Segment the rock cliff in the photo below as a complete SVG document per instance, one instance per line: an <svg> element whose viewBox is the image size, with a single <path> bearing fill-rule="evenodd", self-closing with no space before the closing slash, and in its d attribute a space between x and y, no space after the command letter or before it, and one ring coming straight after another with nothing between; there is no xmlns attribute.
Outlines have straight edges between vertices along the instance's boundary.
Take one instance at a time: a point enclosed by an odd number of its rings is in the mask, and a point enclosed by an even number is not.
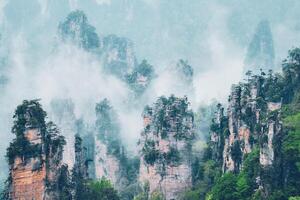
<svg viewBox="0 0 300 200"><path fill-rule="evenodd" d="M260 152L260 164L264 167L271 166L275 158L274 151L274 142L273 138L281 134L282 124L280 120L281 99L276 96L276 91L270 91L276 83L276 77L270 73L267 77L263 72L262 75L248 77L248 81L233 86L228 101L227 115L224 114L224 109L219 103L217 110L216 115L211 126L211 141L213 152L213 157L217 159L223 166L223 172L231 171L235 172L239 172L243 165L243 160L246 154L250 153L255 148L259 148Z"/></svg>
<svg viewBox="0 0 300 200"><path fill-rule="evenodd" d="M126 159L124 154L125 154L120 138L120 132L118 120L117 116L114 110L106 98L96 105L96 116L97 118L96 123L95 146L95 153L94 157L95 163L95 174L97 179L104 177L111 181L118 190L123 187L126 181L126 177L122 175L124 165L121 164L121 160Z"/></svg>
<svg viewBox="0 0 300 200"><path fill-rule="evenodd" d="M60 130L60 132L65 138L66 144L63 153L63 163L68 165L69 169L72 169L74 165L75 161L75 147L74 149L75 139L74 141L76 130L76 120L74 112L74 104L71 99L55 99L51 101L51 113L50 111L51 116L50 116L52 120L56 123Z"/></svg>
<svg viewBox="0 0 300 200"><path fill-rule="evenodd" d="M154 107L146 107L143 115L144 121L144 130L139 144L141 149L141 154L139 180L142 183L149 184L149 191L150 195L154 192L159 192L163 194L167 200L177 199L180 194L181 193L192 184L191 171L191 142L194 136L193 112L188 107L189 104L186 98L177 98L173 96L168 98L162 97L154 104Z"/></svg>
<svg viewBox="0 0 300 200"><path fill-rule="evenodd" d="M60 136L57 127L51 122L46 124L45 121L46 114L42 109L37 100L31 101L24 101L23 104L17 107L14 117L14 125L12 131L16 137L7 150L7 156L10 168L10 174L7 182L6 199L23 199L27 200L36 199L59 199L59 189L57 189L58 181L60 174L63 146L65 143L64 138Z"/></svg>

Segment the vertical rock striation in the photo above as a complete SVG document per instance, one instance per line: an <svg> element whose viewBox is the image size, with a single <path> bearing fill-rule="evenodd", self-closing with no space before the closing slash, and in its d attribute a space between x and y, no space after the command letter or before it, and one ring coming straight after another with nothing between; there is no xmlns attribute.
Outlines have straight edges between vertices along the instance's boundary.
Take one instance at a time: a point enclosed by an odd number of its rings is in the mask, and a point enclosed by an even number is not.
<svg viewBox="0 0 300 200"><path fill-rule="evenodd" d="M242 168L245 155L253 151L254 148L258 148L260 152L260 163L263 168L266 168L272 166L276 157L275 153L276 149L274 142L274 138L278 136L282 133L282 123L280 120L281 98L279 94L279 90L273 90L277 87L281 87L277 85L278 78L270 72L267 76L263 71L262 74L253 76L248 73L248 81L233 86L228 101L227 115L224 115L222 106L219 103L217 110L216 115L211 126L211 144L213 157L216 158L223 167L223 172L231 171L232 172L239 172Z"/></svg>
<svg viewBox="0 0 300 200"><path fill-rule="evenodd" d="M95 146L95 158L94 156L95 164L95 174L97 179L104 177L111 181L118 190L123 187L126 177L122 176L122 167L121 161L124 157L124 148L121 143L120 138L120 131L117 116L115 112L106 98L96 105L96 116L97 118L96 123Z"/></svg>
<svg viewBox="0 0 300 200"><path fill-rule="evenodd" d="M75 139L74 141L76 130L76 120L74 112L74 104L71 99L55 99L51 101L51 119L57 124L60 129L61 134L65 137L66 142L65 149L63 152L63 163L67 164L70 170L71 169L72 169L74 165L75 161L75 147L74 149Z"/></svg>
<svg viewBox="0 0 300 200"><path fill-rule="evenodd" d="M186 98L177 98L173 96L168 98L162 97L154 104L154 107L146 107L144 113L144 130L139 144L141 148L141 155L139 181L145 184L149 184L149 189L150 195L154 192L159 192L163 194L167 200L173 199L177 199L180 193L181 193L192 184L191 173L191 142L194 136L193 112L188 107L188 102Z"/></svg>
<svg viewBox="0 0 300 200"><path fill-rule="evenodd" d="M7 183L7 190L5 195L7 199L23 199L27 200L38 199L59 199L59 189L57 188L58 180L60 174L63 146L65 143L64 138L60 136L57 127L51 122L46 124L45 121L46 114L42 109L37 99L32 101L24 101L22 105L18 106L15 112L14 119L14 125L12 131L16 136L16 137L7 149L7 156L10 168L10 174Z"/></svg>
<svg viewBox="0 0 300 200"><path fill-rule="evenodd" d="M274 65L275 53L274 49L273 38L269 22L265 20L263 20L258 24L252 39L249 44L245 60L245 65L244 70L245 72L249 70L253 71L255 73L259 73L259 69L263 69L263 71L266 71L270 69L274 69Z"/></svg>

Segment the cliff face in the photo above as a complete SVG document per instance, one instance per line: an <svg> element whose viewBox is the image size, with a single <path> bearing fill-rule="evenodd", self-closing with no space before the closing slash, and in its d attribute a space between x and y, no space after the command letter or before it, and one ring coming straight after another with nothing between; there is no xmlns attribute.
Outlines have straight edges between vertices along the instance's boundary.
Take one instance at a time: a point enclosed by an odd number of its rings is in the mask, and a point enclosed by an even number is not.
<svg viewBox="0 0 300 200"><path fill-rule="evenodd" d="M64 142L64 138L60 136L56 127L51 121L46 125L44 119L46 115L37 101L25 101L17 109L14 117L15 119L13 128L13 132L17 136L10 145L7 151L7 155L10 167L10 175L8 181L8 185L7 198L10 199L59 199L59 190L57 190L58 179L61 166L62 154Z"/></svg>
<svg viewBox="0 0 300 200"><path fill-rule="evenodd" d="M133 41L125 37L121 37L113 34L100 37L98 35L95 28L89 22L83 11L76 10L70 13L63 22L60 23L58 27L58 37L62 42L75 45L93 54L101 63L104 71L113 75L128 84L133 93L133 100L141 95L149 85L154 76L154 68L144 60L139 63L136 58Z"/></svg>
<svg viewBox="0 0 300 200"><path fill-rule="evenodd" d="M96 138L95 141L95 161L96 165L95 170L95 175L97 179L99 179L103 177L105 177L111 181L114 185L118 185L119 184L120 174L120 165L119 161L115 156L108 153L107 146Z"/></svg>
<svg viewBox="0 0 300 200"><path fill-rule="evenodd" d="M76 129L75 125L76 119L74 113L74 105L71 99L55 99L51 101L51 111L52 109L51 116L52 120L57 124L60 129L61 134L65 137L66 144L63 153L63 163L68 165L69 169L72 169L74 165L75 161L75 150L74 146L75 142L74 138L75 138Z"/></svg>
<svg viewBox="0 0 300 200"><path fill-rule="evenodd" d="M127 177L122 176L122 167L121 161L124 157L124 149L121 143L120 139L119 126L117 116L115 112L106 98L96 105L96 116L97 118L96 123L95 146L95 153L94 157L95 163L95 174L98 179L104 177L111 181L116 188L119 189L123 187L124 181Z"/></svg>
<svg viewBox="0 0 300 200"><path fill-rule="evenodd" d="M211 128L212 132L211 137L211 142L214 156L223 166L223 172L231 171L238 172L241 170L243 164L243 160L246 154L250 153L255 148L259 148L260 152L260 164L264 167L271 166L275 158L274 151L274 137L275 137L281 134L282 124L280 120L280 115L281 103L279 98L270 98L268 91L275 78L271 75L265 78L263 74L262 76L254 76L245 83L241 83L233 86L228 102L227 116L223 114L224 109L219 105Z"/></svg>
<svg viewBox="0 0 300 200"><path fill-rule="evenodd" d="M115 35L109 35L100 40L100 42L101 50L104 61L105 66L107 70L111 72L121 78L125 78L127 74L131 73L136 66L136 59L133 48L133 44L129 39L121 37L119 37Z"/></svg>
<svg viewBox="0 0 300 200"><path fill-rule="evenodd" d="M44 199L45 193L45 184L44 180L46 179L46 169L44 164L42 165L43 158L30 158L26 161L22 161L21 157L16 157L13 165L11 171L12 184L11 187L11 193L10 195L12 199ZM40 133L38 129L30 129L25 132L25 136L29 142L36 144L41 144L41 137Z"/></svg>
<svg viewBox="0 0 300 200"><path fill-rule="evenodd" d="M88 20L85 14L81 11L77 10L70 13L67 17L63 22L59 24L58 30L60 39L64 42L73 44L90 52L96 53L103 62L105 69L120 78L124 79L126 75L131 73L137 64L135 54L133 48L133 44L128 38L120 37L113 35L108 35L100 38L97 34L95 27L89 24Z"/></svg>
<svg viewBox="0 0 300 200"><path fill-rule="evenodd" d="M274 49L273 38L269 22L267 21L262 21L258 24L252 39L249 44L244 64L245 64L244 71L246 72L249 70L254 71L252 72L258 73L261 68L265 71L275 68L274 67L275 52Z"/></svg>
<svg viewBox="0 0 300 200"><path fill-rule="evenodd" d="M188 103L186 98L181 99L172 96L169 98L161 97L155 104L154 108L146 107L144 114L144 129L140 142L141 154L139 180L142 183L149 184L149 191L150 195L154 192L159 192L163 194L167 200L173 199L177 199L182 192L192 184L190 160L191 141L194 136L193 113L188 108Z"/></svg>

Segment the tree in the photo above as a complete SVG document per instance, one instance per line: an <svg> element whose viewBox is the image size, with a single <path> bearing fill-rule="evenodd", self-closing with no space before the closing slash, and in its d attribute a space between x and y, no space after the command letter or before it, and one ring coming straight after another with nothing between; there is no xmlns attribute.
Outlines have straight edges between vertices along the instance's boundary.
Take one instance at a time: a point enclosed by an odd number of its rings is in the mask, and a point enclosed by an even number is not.
<svg viewBox="0 0 300 200"><path fill-rule="evenodd" d="M226 173L219 179L213 187L211 191L211 198L214 200L238 200L238 197L236 189L237 185L236 186L237 179L236 175L235 175L231 173Z"/></svg>
<svg viewBox="0 0 300 200"><path fill-rule="evenodd" d="M88 192L86 196L84 196L84 199L99 200L119 200L119 197L116 190L113 187L109 180L103 178L98 181L93 181L89 182L87 186L88 188Z"/></svg>
<svg viewBox="0 0 300 200"><path fill-rule="evenodd" d="M131 73L126 76L126 80L129 85L136 94L137 95L141 95L147 88L155 76L154 70L153 66L148 63L147 60L144 59L140 64L136 66L132 73Z"/></svg>

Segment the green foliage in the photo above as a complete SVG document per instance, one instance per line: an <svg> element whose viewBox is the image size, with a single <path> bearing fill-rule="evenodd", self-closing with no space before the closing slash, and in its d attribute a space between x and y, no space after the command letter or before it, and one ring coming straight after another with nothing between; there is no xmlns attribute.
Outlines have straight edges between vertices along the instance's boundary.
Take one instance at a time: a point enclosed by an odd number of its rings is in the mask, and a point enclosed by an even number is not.
<svg viewBox="0 0 300 200"><path fill-rule="evenodd" d="M19 157L23 160L21 161L26 161L28 158L37 157L41 154L41 146L38 144L35 145L30 143L25 137L18 137L18 138L13 140L13 143L12 141L7 149L7 153L6 156L10 165L13 164L16 157Z"/></svg>
<svg viewBox="0 0 300 200"><path fill-rule="evenodd" d="M298 114L296 113L300 112L300 92L299 92L295 94L293 99L291 103L283 105L283 108L281 109L282 113L282 116L283 118L288 116Z"/></svg>
<svg viewBox="0 0 300 200"><path fill-rule="evenodd" d="M286 175L289 180L286 190L287 191L292 195L299 195L300 193L300 189L296 185L300 185L300 130L300 113L297 113L299 114L289 116L284 119L284 124L286 128L288 131L283 140L283 149L285 166L287 170L287 174Z"/></svg>
<svg viewBox="0 0 300 200"><path fill-rule="evenodd" d="M10 144L7 150L6 156L8 160L9 164L13 164L16 157L20 157L25 162L28 158L40 156L42 149L41 145L37 144L31 144L26 138L24 134L28 128L38 128L43 138L45 137L46 131L46 126L45 121L46 113L41 107L40 103L36 100L32 100L30 101L24 100L22 104L18 106L13 117L14 119L12 130L12 133L16 135L16 138Z"/></svg>
<svg viewBox="0 0 300 200"><path fill-rule="evenodd" d="M265 200L266 199L265 194L261 191L263 190L258 190L253 194L253 198L252 196L251 200Z"/></svg>
<svg viewBox="0 0 300 200"><path fill-rule="evenodd" d="M59 199L64 200L71 200L72 198L72 187L70 178L69 174L68 167L67 165L62 165L60 169L59 168L59 173L56 188L52 188L53 190L56 189L58 190L59 198Z"/></svg>
<svg viewBox="0 0 300 200"><path fill-rule="evenodd" d="M186 197L203 199L202 193L206 194L206 199L236 199L255 200L259 199L282 200L286 200L290 197L299 196L300 174L300 107L300 48L290 50L288 58L283 63L283 75L275 74L271 71L267 74L262 71L260 75L252 75L251 72L247 73L248 79L246 83L241 83L233 89L234 94L229 98L237 103L234 108L235 113L239 119L249 127L251 132L249 140L253 148L254 148L250 154L243 155L241 148L244 144L238 141L234 142L231 148L231 155L236 164L242 162L242 170L233 174L225 173L221 178L213 179L211 184L206 184L204 173L204 164L196 165L200 170L193 170L193 176L197 177L197 181L194 182L194 188L186 193ZM223 141L227 136L226 125L224 129L220 120L213 120L211 127L211 131L218 136L217 141L208 143L209 151L204 156L207 160L203 163L208 163L222 154ZM274 157L273 166L261 167L259 160L259 151L268 141L268 136L266 133L270 121L278 122L278 126L274 127L275 131L279 131L273 138ZM282 110L268 111L267 102L279 102L283 103ZM255 100L255 110L253 110L250 90L254 86L257 90L257 96ZM216 164L221 167L223 159L219 157L220 163ZM259 119L256 119L256 111L259 110ZM284 127L279 127L282 120Z"/></svg>
<svg viewBox="0 0 300 200"><path fill-rule="evenodd" d="M49 160L53 161L52 166L53 168L57 167L58 177L58 182L49 181L47 176L45 180L47 188L50 192L57 191L60 199L71 199L70 187L68 179L68 171L65 166L59 167L59 159L61 158L63 150L63 146L65 143L64 137L60 135L57 126L51 121L46 124L45 120L46 116L46 112L42 108L37 99L29 101L24 100L22 104L18 106L15 112L12 132L16 137L9 145L6 156L10 165L14 165L15 158L19 157L23 163L32 158L39 158L39 162L33 166L32 171L40 170L44 163L49 170ZM41 137L41 143L35 144L30 142L26 137L27 131L31 130L35 129ZM6 187L9 188L11 184L11 175L10 173Z"/></svg>
<svg viewBox="0 0 300 200"><path fill-rule="evenodd" d="M259 154L259 149L255 149L250 153L245 155L243 168L241 172L237 174L226 173L222 176L220 176L221 173L219 168L215 161L211 160L206 161L201 170L202 170L201 175L198 182L193 190L187 192L183 199L188 199L188 195L194 196L199 199L204 199L204 198L216 200L221 199L243 199L247 200L252 198L256 199L253 196L254 191L257 189L256 178L260 175Z"/></svg>
<svg viewBox="0 0 300 200"><path fill-rule="evenodd" d="M204 157L201 161L197 161L197 159L195 162L192 166L192 178L194 187L189 190L186 191L181 197L182 200L204 199L206 195L209 191L213 185L218 179L221 175L221 169L217 162L213 160L204 160L206 159L205 155Z"/></svg>
<svg viewBox="0 0 300 200"><path fill-rule="evenodd" d="M162 193L161 193L157 191L156 191L152 193L151 196L150 200L165 200L165 199Z"/></svg>
<svg viewBox="0 0 300 200"><path fill-rule="evenodd" d="M115 112L111 106L109 100L105 99L100 102L100 103L96 104L96 118L97 116L96 123L97 135L99 139L103 142L107 144L108 148L108 153L112 155L114 155L118 158L121 156L122 148L120 140L120 131L119 124L117 116Z"/></svg>
<svg viewBox="0 0 300 200"><path fill-rule="evenodd" d="M192 66L189 65L187 61L180 59L177 64L175 69L177 70L179 74L181 79L183 80L180 80L187 83L191 83L193 78L193 74L194 74Z"/></svg>
<svg viewBox="0 0 300 200"><path fill-rule="evenodd" d="M143 156L146 163L152 165L159 160L162 165L161 171L163 172L166 165L178 165L180 162L182 157L180 153L176 147L170 147L169 152L160 152L157 147L156 141L153 140L147 137L148 134L153 134L160 137L163 140L167 138L172 137L176 140L184 140L187 142L186 149L191 149L191 142L194 137L194 130L193 121L194 119L192 110L188 110L188 104L187 98L178 98L172 95L168 98L163 96L158 99L153 108L146 106L143 114L145 118L151 119L150 124L145 127L143 134L145 137L142 150Z"/></svg>
<svg viewBox="0 0 300 200"><path fill-rule="evenodd" d="M215 116L212 120L211 122L210 131L214 134L216 134L217 140L215 141L210 141L209 146L211 153L210 159L214 159L218 161L220 164L223 160L223 150L225 139L229 137L230 133L228 125L228 117L224 116L224 109L221 104L217 104L217 106Z"/></svg>
<svg viewBox="0 0 300 200"><path fill-rule="evenodd" d="M287 59L283 61L283 68L284 80L283 99L284 103L290 103L294 97L295 93L299 90L300 84L300 48L295 48L291 50L290 49Z"/></svg>
<svg viewBox="0 0 300 200"><path fill-rule="evenodd" d="M24 135L26 128L37 128L41 129L41 133L44 134L45 128L45 122L46 112L42 109L41 105L38 100L33 100L27 101L29 100L24 100L22 104L18 106L13 117L14 119L12 130L12 133L16 135L17 137L20 136Z"/></svg>
<svg viewBox="0 0 300 200"><path fill-rule="evenodd" d="M153 121L154 129L159 135L160 133L162 138L166 137L166 132L175 132L174 137L179 140L188 140L194 137L193 129L194 127L190 125L193 124L194 117L192 111L188 109L189 103L186 97L184 98L178 98L172 95L168 98L163 96L158 99L153 110ZM189 119L192 119L190 124Z"/></svg>
<svg viewBox="0 0 300 200"><path fill-rule="evenodd" d="M142 150L144 157L145 162L148 164L153 165L155 162L159 157L160 156L159 152L155 147L155 142L152 140L146 140Z"/></svg>
<svg viewBox="0 0 300 200"><path fill-rule="evenodd" d="M139 194L134 197L134 200L148 200L149 198L149 193L150 187L149 182L145 182L143 186L143 191Z"/></svg>
<svg viewBox="0 0 300 200"><path fill-rule="evenodd" d="M129 85L137 95L141 95L146 89L149 85L152 79L155 77L154 70L153 66L148 63L147 60L143 60L140 64L136 66L132 73L127 75L126 78L126 80Z"/></svg>
<svg viewBox="0 0 300 200"><path fill-rule="evenodd" d="M46 125L46 135L44 141L46 153L46 154L48 157L50 153L55 154L58 152L58 153L62 154L63 147L66 143L64 136L60 135L59 131L56 125L52 122L48 122ZM51 153L50 151L51 149Z"/></svg>
<svg viewBox="0 0 300 200"><path fill-rule="evenodd" d="M252 149L254 150L250 153L245 155L244 165L242 171L238 174L237 179L237 185L236 187L237 191L237 195L239 199L250 199L253 193L257 188L256 179L259 175L260 171L259 156L259 150L257 149Z"/></svg>
<svg viewBox="0 0 300 200"><path fill-rule="evenodd" d="M103 178L98 181L92 181L88 182L87 186L88 190L87 194L84 197L83 195L83 199L100 200L119 200L119 197L116 190L115 190L110 182L110 181L107 180Z"/></svg>
<svg viewBox="0 0 300 200"><path fill-rule="evenodd" d="M94 49L99 47L99 39L94 27L89 24L86 16L83 11L75 10L77 11L73 11L69 14L64 22L59 24L59 27L58 27L60 35L63 41L69 41L73 42L83 48L87 50Z"/></svg>
<svg viewBox="0 0 300 200"><path fill-rule="evenodd" d="M166 159L167 164L174 165L176 166L177 165L180 163L180 153L177 148L173 147L170 147L169 151L165 154L164 155L165 161Z"/></svg>
<svg viewBox="0 0 300 200"><path fill-rule="evenodd" d="M240 199L238 197L236 188L237 188L237 176L231 173L225 173L216 183L213 187L211 191L211 198L214 200L236 200Z"/></svg>
<svg viewBox="0 0 300 200"><path fill-rule="evenodd" d="M296 197L289 197L289 199L287 200L300 200L300 196Z"/></svg>
<svg viewBox="0 0 300 200"><path fill-rule="evenodd" d="M235 163L240 164L242 159L242 154L240 144L240 142L236 140L231 147L231 151L230 151L232 158Z"/></svg>

